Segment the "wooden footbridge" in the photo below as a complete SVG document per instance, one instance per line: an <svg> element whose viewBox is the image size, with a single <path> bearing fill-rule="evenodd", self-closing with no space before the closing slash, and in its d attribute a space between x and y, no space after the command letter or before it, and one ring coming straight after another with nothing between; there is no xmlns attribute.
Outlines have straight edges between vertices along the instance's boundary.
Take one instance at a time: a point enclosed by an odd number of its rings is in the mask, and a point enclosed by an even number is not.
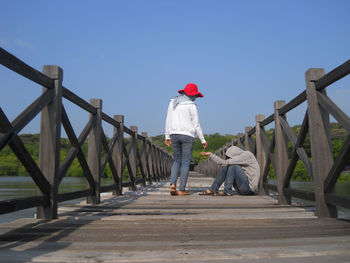
<svg viewBox="0 0 350 263"><path fill-rule="evenodd" d="M191 196L170 196L168 179L173 157L165 150L153 143L146 133L138 134L137 127L124 127L124 116L116 114L113 118L102 112L102 100L96 99L87 102L62 85L63 70L56 66L44 66L43 74L0 48L0 64L42 86L42 95L30 105L13 121L9 121L4 111L0 110L0 151L7 145L11 148L33 179L38 188L38 196L0 201L0 214L8 213L37 206L36 219L22 219L11 222L0 224L0 262L333 262L350 262L350 221L337 218L337 207L350 209L350 197L334 194L334 186L341 172L348 163L350 155L350 140L348 135L337 158L333 159L329 127L329 113L350 133L350 118L326 95L326 87L350 73L350 60L325 75L323 69L311 69L306 72L306 90L288 103L279 100L274 103L274 113L266 118L260 114L256 116L255 127L248 127L231 143L255 153L261 167L259 195L241 197L198 196L198 192L209 186L213 180L218 168L208 160L199 164L190 175L188 185ZM39 165L34 161L18 135L25 126L41 112L40 146ZM70 193L59 193L59 186L75 157L79 161L88 185L87 189ZM290 182L298 159L303 162L314 184L314 191L308 192L292 189ZM90 118L80 135L76 135L70 122L64 103L73 103L88 112ZM304 120L298 135L289 127L286 116L288 112L304 102L308 102ZM65 130L72 147L64 160L60 160L61 124ZM112 173L114 184L101 186L101 177L108 165ZM102 128L102 122L114 126L114 134L109 141ZM264 127L274 121L274 136L269 140ZM80 201L73 205L58 206L60 202L77 199L85 196L87 201ZM306 135L310 136L311 156L307 155L303 147ZM268 180L269 170L273 168L277 176L277 185ZM314 201L312 206L294 202L294 197ZM287 142L295 148L292 156L287 156ZM218 150L217 155L223 155L229 144ZM88 153L84 154L82 146L87 139Z"/></svg>

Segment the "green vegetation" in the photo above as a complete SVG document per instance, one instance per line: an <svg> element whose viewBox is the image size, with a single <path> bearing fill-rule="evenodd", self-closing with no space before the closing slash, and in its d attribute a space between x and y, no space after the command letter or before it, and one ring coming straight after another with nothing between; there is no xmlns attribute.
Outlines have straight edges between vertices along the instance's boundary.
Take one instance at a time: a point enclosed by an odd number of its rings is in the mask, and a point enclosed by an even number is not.
<svg viewBox="0 0 350 263"><path fill-rule="evenodd" d="M337 158L343 145L345 140L348 135L345 129L344 129L337 123L331 123L331 136L332 142L333 156L334 160ZM311 178L306 169L302 161L298 160L292 177L292 181L311 181ZM311 155L310 142L310 138L308 133L307 135L303 147L309 157L311 163L312 162ZM344 171L338 179L338 182L350 182L350 171ZM269 179L275 180L276 178L275 172L271 164L270 166ZM294 151L292 144L288 141L288 154L290 160ZM291 128L297 136L300 131L301 125L297 125ZM274 129L271 129L266 132L270 140L271 140ZM350 165L350 158L346 165L346 166Z"/></svg>
<svg viewBox="0 0 350 263"><path fill-rule="evenodd" d="M0 153L0 175L7 176L28 176L27 172L10 148L7 145ZM338 123L331 123L331 132L333 152L336 159L348 134ZM237 136L229 135L221 135L217 133L210 135L204 135L209 145L206 151L214 152L226 144L231 142ZM22 134L20 137L28 151L34 160L38 163L39 149L39 134ZM297 163L292 179L292 180L303 181L310 181L311 179L300 159ZM194 146L192 163L196 164L207 158L199 155L203 149L200 140L196 138ZM75 158L66 175L67 176L78 177L84 175L79 161ZM61 141L61 161L63 161L71 147L68 139L63 138ZM153 142L172 153L171 147L167 147L164 142L164 135L160 135L150 138ZM344 172L337 181L344 182L350 182L350 172ZM309 157L311 156L309 135L307 135L304 145L304 148ZM103 176L112 177L112 175L108 165ZM293 150L292 144L288 143L288 151L289 157L291 157ZM292 128L295 134L299 134L300 128L300 124ZM270 170L269 179L275 179L275 174L272 168ZM270 140L274 131L274 130L272 128L266 132ZM87 143L85 143L82 148L86 157L87 155ZM123 176L127 181L128 173L127 168L126 167ZM139 170L137 174L141 174ZM350 165L350 161L347 165Z"/></svg>
<svg viewBox="0 0 350 263"><path fill-rule="evenodd" d="M348 135L345 129L344 129L337 123L331 123L331 130L332 146L334 158L337 158L345 140ZM216 150L220 148L227 143L231 142L237 136L229 135L221 135L217 133L212 135L204 135L209 145L207 151L215 152ZM312 181L304 165L301 160L298 160L292 177L292 181ZM196 164L208 157L201 157L199 153L204 150L203 149L199 140L200 139L196 139L193 152L193 162ZM163 147L171 151L171 148L167 147L164 143L164 136L158 136L153 138L153 141ZM308 156L311 156L310 141L309 134L307 134L304 144L304 148ZM337 182L350 182L350 171L342 173L339 178ZM269 179L275 180L276 178L275 172L271 164L269 175ZM289 159L292 157L293 151L292 143L288 142L288 151ZM291 128L297 136L300 131L301 125L297 125ZM266 133L270 140L271 140L274 129L269 129ZM350 159L349 161L347 165L350 165ZM312 161L310 157L310 162Z"/></svg>

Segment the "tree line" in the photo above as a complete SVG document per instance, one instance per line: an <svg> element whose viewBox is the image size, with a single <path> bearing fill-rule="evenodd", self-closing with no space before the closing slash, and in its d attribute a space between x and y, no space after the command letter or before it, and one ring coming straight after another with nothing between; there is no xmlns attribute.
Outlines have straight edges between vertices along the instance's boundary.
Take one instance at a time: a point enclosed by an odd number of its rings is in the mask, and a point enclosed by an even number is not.
<svg viewBox="0 0 350 263"><path fill-rule="evenodd" d="M15 155L7 145L0 153L0 176L28 176L27 172ZM331 135L334 158L337 157L348 134L338 123L331 123ZM217 133L209 135L204 135L209 145L206 151L214 152L224 145L233 141L237 137L229 134L223 135ZM38 163L39 153L39 146L40 134L21 134L19 136L23 142L26 148L36 162ZM307 173L303 163L299 160L295 169L292 180L305 181L310 181L311 179ZM203 149L200 140L196 138L194 145L192 160L193 165L197 164L208 157L200 156L200 153ZM67 172L66 176L76 177L83 176L83 172L79 162L76 158ZM61 138L61 161L64 159L71 147L69 140L65 138ZM164 135L158 135L160 136L149 137L152 141L172 153L171 147L167 147L164 142ZM309 135L307 136L304 144L304 148L309 157L311 156ZM344 173L339 180L350 182L349 173ZM293 149L292 144L288 143L288 152L290 158L294 150ZM109 177L113 177L109 168L107 166L104 176ZM297 125L292 128L295 133L299 135L300 125ZM81 147L86 157L87 155L87 142ZM274 130L271 129L266 132L270 140L274 131ZM269 178L273 179L275 176L273 169L269 169L271 170ZM126 137L126 143L129 141ZM124 172L127 173L127 168ZM350 165L350 161L347 165Z"/></svg>

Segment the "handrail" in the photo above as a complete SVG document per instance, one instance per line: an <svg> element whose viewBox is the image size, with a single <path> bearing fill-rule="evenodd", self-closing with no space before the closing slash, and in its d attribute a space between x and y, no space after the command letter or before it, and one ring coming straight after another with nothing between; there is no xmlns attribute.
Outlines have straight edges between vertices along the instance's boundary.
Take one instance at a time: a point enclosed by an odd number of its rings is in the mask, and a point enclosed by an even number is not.
<svg viewBox="0 0 350 263"><path fill-rule="evenodd" d="M275 118L274 114L271 114L271 115L262 121L260 123L260 127L263 127L269 124L274 121L274 116Z"/></svg>
<svg viewBox="0 0 350 263"><path fill-rule="evenodd" d="M322 77L315 81L315 85L316 89L320 91L321 90L327 87L335 82L340 79L350 74L350 60L347 61L330 72Z"/></svg>
<svg viewBox="0 0 350 263"><path fill-rule="evenodd" d="M31 67L5 50L0 47L0 64L48 89L10 124L4 112L0 109L0 150L8 144L27 170L40 190L40 196L13 199L13 200L0 201L0 214L12 212L31 207L37 207L37 218L57 218L57 203L86 196L88 203L96 204L100 202L100 193L107 191L113 191L117 194L122 194L123 187L130 187L136 191L136 185L150 183L166 179L170 174L172 159L171 154L156 145L147 137L147 133L138 134L136 126L124 127L124 116L116 114L113 118L102 112L102 100L92 99L89 103L62 85L63 71L57 66L44 66L44 74ZM41 123L40 145L39 162L39 167L23 146L23 144L17 134L35 117L41 112ZM76 157L89 184L88 189L62 194L57 194L58 187L73 162ZM76 105L91 115L85 127L78 136L74 132L67 113L61 102L63 98ZM58 128L63 125L72 147L68 152L65 159L61 164L59 151L51 150L60 148L60 133ZM113 185L100 186L100 179L108 165L112 173ZM114 129L113 138L109 141L102 128L102 121L110 124ZM83 144L88 140L88 156L86 157L82 149ZM131 139L125 139L123 134L128 134ZM122 182L127 177L129 181ZM50 108L46 106L50 104Z"/></svg>
<svg viewBox="0 0 350 263"><path fill-rule="evenodd" d="M54 85L53 80L44 74L31 67L19 59L0 47L0 64L17 73L28 79L29 79L49 89L52 89Z"/></svg>
<svg viewBox="0 0 350 263"><path fill-rule="evenodd" d="M293 99L287 104L280 109L279 112L282 115L286 114L286 113L295 108L306 100L306 91L301 92L298 96Z"/></svg>
<svg viewBox="0 0 350 263"><path fill-rule="evenodd" d="M278 192L278 199L280 204L291 204L291 197L315 201L317 217L337 217L336 205L349 208L349 197L339 196L333 193L335 184L345 166L349 162L348 157L350 153L350 135L348 135L336 160L333 160L330 142L329 113L350 133L350 117L346 114L322 91L338 80L350 74L350 59L328 73L324 74L324 69L309 69L306 73L306 89L286 104L282 101L275 101L274 113L266 118L261 115L256 115L256 125L252 128L246 128L245 137L238 137L244 139L244 149L253 152L256 156L261 169L261 174L259 188L259 193L264 194L270 190ZM310 177L314 182L316 192L308 192L291 188L290 182L298 160L302 161ZM294 134L286 119L286 114L297 107L307 100L306 113L298 135ZM197 165L195 169L210 176L216 176L220 168L208 158ZM267 184L267 176L271 168L271 164L275 170L277 178L277 185ZM270 142L264 131L265 126L273 122L276 124ZM312 163L304 148L307 133L310 137ZM286 146L289 141L293 149L292 156L288 157ZM219 155L224 153L228 146L226 145L216 151ZM230 145L243 146L235 139Z"/></svg>
<svg viewBox="0 0 350 263"><path fill-rule="evenodd" d="M71 91L64 87L62 87L62 96L68 100L75 104L81 108L95 115L97 112L95 107L94 107L83 99L78 96Z"/></svg>

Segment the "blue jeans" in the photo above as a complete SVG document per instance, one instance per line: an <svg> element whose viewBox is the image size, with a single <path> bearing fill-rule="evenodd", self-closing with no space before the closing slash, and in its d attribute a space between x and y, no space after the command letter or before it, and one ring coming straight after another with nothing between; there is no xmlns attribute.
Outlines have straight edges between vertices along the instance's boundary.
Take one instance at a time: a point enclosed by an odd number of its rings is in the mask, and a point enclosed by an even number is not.
<svg viewBox="0 0 350 263"><path fill-rule="evenodd" d="M231 189L234 187L237 193L241 195L250 195L254 194L251 190L249 186L249 181L242 168L240 165L231 165L229 166L224 166L220 171L218 175L211 186L210 189L212 192L216 193L222 184L223 182L224 184L224 192L225 192L232 195L235 192Z"/></svg>
<svg viewBox="0 0 350 263"><path fill-rule="evenodd" d="M192 157L192 153L194 142L194 138L188 135L176 134L170 135L172 144L174 160L171 171L170 183L176 185L177 180L179 173L180 167L181 165L180 179L180 183L179 190L184 191L187 183L187 179L189 171L189 168Z"/></svg>

